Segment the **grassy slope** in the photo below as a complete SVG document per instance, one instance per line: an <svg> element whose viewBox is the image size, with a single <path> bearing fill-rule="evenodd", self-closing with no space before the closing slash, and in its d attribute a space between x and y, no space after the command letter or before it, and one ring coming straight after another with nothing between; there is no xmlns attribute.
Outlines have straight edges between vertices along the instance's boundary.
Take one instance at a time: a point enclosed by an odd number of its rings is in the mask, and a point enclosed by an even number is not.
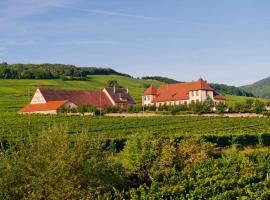
<svg viewBox="0 0 270 200"><path fill-rule="evenodd" d="M250 85L248 85L240 87L240 88L245 90L246 91L251 92L256 95L259 96L266 97L270 98L270 77L263 79Z"/></svg>
<svg viewBox="0 0 270 200"><path fill-rule="evenodd" d="M4 111L17 110L27 103L33 94L34 90L38 87L50 87L72 89L79 89L86 90L93 89L97 90L101 88L105 87L108 80L113 79L117 80L120 85L124 87L128 87L131 94L134 98L137 103L141 103L141 95L146 88L143 87L145 83L151 83L158 86L162 83L158 81L148 80L141 80L115 75L94 75L89 77L92 79L89 81L73 81L51 80L0 80L0 111ZM239 102L245 101L246 97L242 97L227 95L226 97L228 105L233 105L234 103ZM265 101L267 99L262 99Z"/></svg>
<svg viewBox="0 0 270 200"><path fill-rule="evenodd" d="M137 103L141 103L141 93L145 90L144 85L146 83L151 83L157 86L161 84L161 82L155 81L145 80L141 80L115 75L94 75L90 77L90 81L73 81L51 80L0 80L0 111L11 110L16 110L18 109L28 102L37 87L50 87L70 89L77 89L86 90L93 89L98 90L106 86L108 80L114 79L117 80L120 85L128 88L131 94Z"/></svg>
<svg viewBox="0 0 270 200"><path fill-rule="evenodd" d="M248 99L256 99L266 102L270 101L270 99L263 98L249 97L240 96L226 95L226 102L229 106L233 106L235 103L239 103L244 102Z"/></svg>

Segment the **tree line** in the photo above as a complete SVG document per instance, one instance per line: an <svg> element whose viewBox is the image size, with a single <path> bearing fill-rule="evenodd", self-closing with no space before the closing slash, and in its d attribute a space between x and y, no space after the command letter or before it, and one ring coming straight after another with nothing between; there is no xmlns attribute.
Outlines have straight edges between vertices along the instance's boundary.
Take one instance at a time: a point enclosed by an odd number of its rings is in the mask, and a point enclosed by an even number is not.
<svg viewBox="0 0 270 200"><path fill-rule="evenodd" d="M48 63L40 64L9 64L4 62L0 64L0 79L57 79L61 78L64 80L86 80L88 75L119 75L123 76L132 77L130 75L118 72L110 68L85 67L77 67L73 65L57 64L46 64Z"/></svg>
<svg viewBox="0 0 270 200"><path fill-rule="evenodd" d="M166 77L158 76L145 76L140 79L148 80L151 79L151 80L155 80L165 83L170 84L174 83L178 83L179 81Z"/></svg>

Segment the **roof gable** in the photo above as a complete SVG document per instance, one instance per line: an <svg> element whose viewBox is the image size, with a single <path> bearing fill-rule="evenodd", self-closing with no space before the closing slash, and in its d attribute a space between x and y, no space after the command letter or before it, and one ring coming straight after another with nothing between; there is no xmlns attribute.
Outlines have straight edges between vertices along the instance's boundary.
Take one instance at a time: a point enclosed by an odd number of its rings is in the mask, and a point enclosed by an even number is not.
<svg viewBox="0 0 270 200"><path fill-rule="evenodd" d="M122 88L105 88L105 90L106 90L108 94L114 102L120 104L118 103L127 104L135 104L135 102L126 89Z"/></svg>
<svg viewBox="0 0 270 200"><path fill-rule="evenodd" d="M152 84L145 90L144 95L156 95L157 93L157 88L155 88Z"/></svg>

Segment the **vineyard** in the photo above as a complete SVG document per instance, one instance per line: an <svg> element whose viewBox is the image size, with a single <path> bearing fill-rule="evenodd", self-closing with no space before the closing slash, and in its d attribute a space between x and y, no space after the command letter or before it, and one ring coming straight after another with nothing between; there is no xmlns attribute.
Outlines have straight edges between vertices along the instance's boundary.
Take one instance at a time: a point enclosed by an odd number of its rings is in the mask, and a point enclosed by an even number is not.
<svg viewBox="0 0 270 200"><path fill-rule="evenodd" d="M39 80L34 83L27 80L22 80L23 85L14 85L6 79L0 87L0 147L0 199L166 199L270 199L270 165L270 118L245 118L169 116L137 117L73 116L63 114L55 115L20 115L15 112L29 100L27 86L33 91ZM70 83L57 80L44 80L42 84L58 87L86 89L89 85L83 82ZM130 81L131 91L139 101L141 89ZM99 87L98 77L93 77L92 82L96 81L95 89ZM239 102L240 98L234 101Z"/></svg>
<svg viewBox="0 0 270 200"><path fill-rule="evenodd" d="M215 117L194 117L172 116L131 118L115 117L72 116L62 115L19 115L12 113L3 113L0 123L0 134L1 138L14 138L14 139L22 137L27 134L35 134L53 126L65 128L69 134L74 134L84 132L88 133L91 138L112 139L126 139L135 134L149 134L160 137L164 136L169 137L195 136L199 136L216 143L220 145L228 145L233 143L256 144L262 142L267 145L269 141L261 141L265 138L270 137L270 118L237 118Z"/></svg>

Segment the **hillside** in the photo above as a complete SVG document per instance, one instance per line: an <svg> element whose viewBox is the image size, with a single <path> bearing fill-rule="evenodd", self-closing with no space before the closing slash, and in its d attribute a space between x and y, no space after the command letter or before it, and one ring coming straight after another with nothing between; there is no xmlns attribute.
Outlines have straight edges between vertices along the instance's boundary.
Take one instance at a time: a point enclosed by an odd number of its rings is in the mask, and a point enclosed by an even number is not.
<svg viewBox="0 0 270 200"><path fill-rule="evenodd" d="M44 80L38 80L34 79L30 80L20 79L9 80L5 79L0 79L0 110L17 110L29 101L34 91L38 87L49 87L71 89L77 89L86 90L93 89L97 90L106 86L108 80L117 80L118 84L121 86L128 88L131 94L137 103L141 103L141 95L145 89L150 83L156 86L160 86L161 82L153 80L147 80L135 79L130 77L117 75L88 75L89 81L64 81L60 79Z"/></svg>
<svg viewBox="0 0 270 200"><path fill-rule="evenodd" d="M252 84L243 86L241 87L240 88L248 92L250 92L257 96L266 97L266 98L270 98L270 77L263 79Z"/></svg>
<svg viewBox="0 0 270 200"><path fill-rule="evenodd" d="M218 92L224 95L230 95L241 96L250 97L254 97L254 96L251 92L247 92L244 90L238 87L232 86L227 85L223 84L210 83L209 85L213 88Z"/></svg>

